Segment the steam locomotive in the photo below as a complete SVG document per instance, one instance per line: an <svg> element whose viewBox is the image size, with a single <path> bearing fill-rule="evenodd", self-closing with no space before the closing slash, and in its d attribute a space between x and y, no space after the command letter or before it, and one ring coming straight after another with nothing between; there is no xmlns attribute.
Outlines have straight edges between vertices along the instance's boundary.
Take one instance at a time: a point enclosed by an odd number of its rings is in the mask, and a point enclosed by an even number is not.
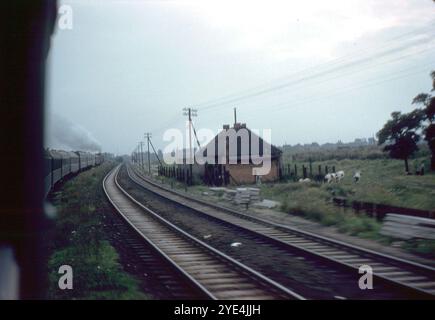
<svg viewBox="0 0 435 320"><path fill-rule="evenodd" d="M100 165L104 160L103 154L94 154L87 152L78 151L74 152L70 152L61 150L45 150L44 163L44 194L46 196L56 183L68 176L77 173L93 166Z"/></svg>

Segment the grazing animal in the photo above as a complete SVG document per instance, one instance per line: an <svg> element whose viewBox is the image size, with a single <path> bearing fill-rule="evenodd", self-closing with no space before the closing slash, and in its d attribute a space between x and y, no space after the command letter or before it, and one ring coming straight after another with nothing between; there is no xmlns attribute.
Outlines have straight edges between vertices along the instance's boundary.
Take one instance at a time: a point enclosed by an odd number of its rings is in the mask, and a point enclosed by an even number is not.
<svg viewBox="0 0 435 320"><path fill-rule="evenodd" d="M336 181L338 182L342 179L343 179L345 175L344 171L340 170L342 171L338 171L336 174Z"/></svg>
<svg viewBox="0 0 435 320"><path fill-rule="evenodd" d="M297 181L300 183L306 183L311 182L311 179L307 178L303 179L301 178Z"/></svg>
<svg viewBox="0 0 435 320"><path fill-rule="evenodd" d="M356 171L353 177L354 181L354 183L358 183L361 177L361 173L360 171Z"/></svg>
<svg viewBox="0 0 435 320"><path fill-rule="evenodd" d="M330 173L326 174L324 178L324 182L329 183L334 182L332 181L336 181L336 174L334 173Z"/></svg>

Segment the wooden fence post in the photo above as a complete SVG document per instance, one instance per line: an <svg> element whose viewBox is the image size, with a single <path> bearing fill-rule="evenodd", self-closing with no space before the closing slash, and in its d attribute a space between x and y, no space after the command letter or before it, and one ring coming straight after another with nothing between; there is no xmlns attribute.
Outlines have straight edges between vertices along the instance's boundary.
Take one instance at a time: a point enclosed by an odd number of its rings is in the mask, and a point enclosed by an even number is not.
<svg viewBox="0 0 435 320"><path fill-rule="evenodd" d="M313 159L309 158L309 175L311 179L313 177L312 170L312 160Z"/></svg>

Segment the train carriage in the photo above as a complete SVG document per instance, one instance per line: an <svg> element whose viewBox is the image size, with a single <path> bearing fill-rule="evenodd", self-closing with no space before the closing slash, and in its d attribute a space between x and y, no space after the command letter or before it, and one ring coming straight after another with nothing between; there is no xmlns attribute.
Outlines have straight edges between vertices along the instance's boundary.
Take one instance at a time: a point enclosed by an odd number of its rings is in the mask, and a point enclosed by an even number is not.
<svg viewBox="0 0 435 320"><path fill-rule="evenodd" d="M96 162L95 159L96 155L91 153L90 155L89 153L90 159L90 166L95 166Z"/></svg>
<svg viewBox="0 0 435 320"><path fill-rule="evenodd" d="M51 167L52 171L51 176L51 187L53 187L56 183L62 179L62 156L58 151L54 150L50 150L47 152L51 159Z"/></svg>
<svg viewBox="0 0 435 320"><path fill-rule="evenodd" d="M87 168L88 168L92 166L92 154L88 152L86 152L87 164Z"/></svg>
<svg viewBox="0 0 435 320"><path fill-rule="evenodd" d="M100 165L104 160L104 158L102 154L101 153L97 153L95 156L95 163L96 165Z"/></svg>
<svg viewBox="0 0 435 320"><path fill-rule="evenodd" d="M71 158L69 152L63 151L56 151L61 155L62 159L62 178L63 178L71 173Z"/></svg>
<svg viewBox="0 0 435 320"><path fill-rule="evenodd" d="M46 150L44 153L44 196L47 196L48 193L52 187L52 158L49 152Z"/></svg>
<svg viewBox="0 0 435 320"><path fill-rule="evenodd" d="M75 173L100 164L103 162L103 156L100 154L93 154L88 152L78 151L75 152L59 150L51 150L47 149L44 153L44 193L46 197L54 185L58 182L70 174Z"/></svg>
<svg viewBox="0 0 435 320"><path fill-rule="evenodd" d="M70 172L73 173L77 173L80 169L79 156L74 152L68 152L70 160Z"/></svg>
<svg viewBox="0 0 435 320"><path fill-rule="evenodd" d="M76 154L78 155L79 159L79 170L84 170L89 167L89 153L81 151L77 151Z"/></svg>
<svg viewBox="0 0 435 320"><path fill-rule="evenodd" d="M86 152L87 165L87 169L88 168L92 166L92 155L88 152Z"/></svg>
<svg viewBox="0 0 435 320"><path fill-rule="evenodd" d="M84 153L80 151L76 151L75 153L76 153L79 159L79 170L83 170L85 166L84 159Z"/></svg>

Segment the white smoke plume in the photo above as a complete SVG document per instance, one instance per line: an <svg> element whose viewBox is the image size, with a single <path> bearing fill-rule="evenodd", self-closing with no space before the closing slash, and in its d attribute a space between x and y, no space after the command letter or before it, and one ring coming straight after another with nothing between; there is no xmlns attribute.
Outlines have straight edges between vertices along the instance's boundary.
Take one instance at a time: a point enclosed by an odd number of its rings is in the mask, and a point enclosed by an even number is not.
<svg viewBox="0 0 435 320"><path fill-rule="evenodd" d="M77 151L100 152L101 148L100 144L93 136L90 132L83 127L67 119L56 114L52 114L47 120L45 146L52 149L59 149L69 151Z"/></svg>

